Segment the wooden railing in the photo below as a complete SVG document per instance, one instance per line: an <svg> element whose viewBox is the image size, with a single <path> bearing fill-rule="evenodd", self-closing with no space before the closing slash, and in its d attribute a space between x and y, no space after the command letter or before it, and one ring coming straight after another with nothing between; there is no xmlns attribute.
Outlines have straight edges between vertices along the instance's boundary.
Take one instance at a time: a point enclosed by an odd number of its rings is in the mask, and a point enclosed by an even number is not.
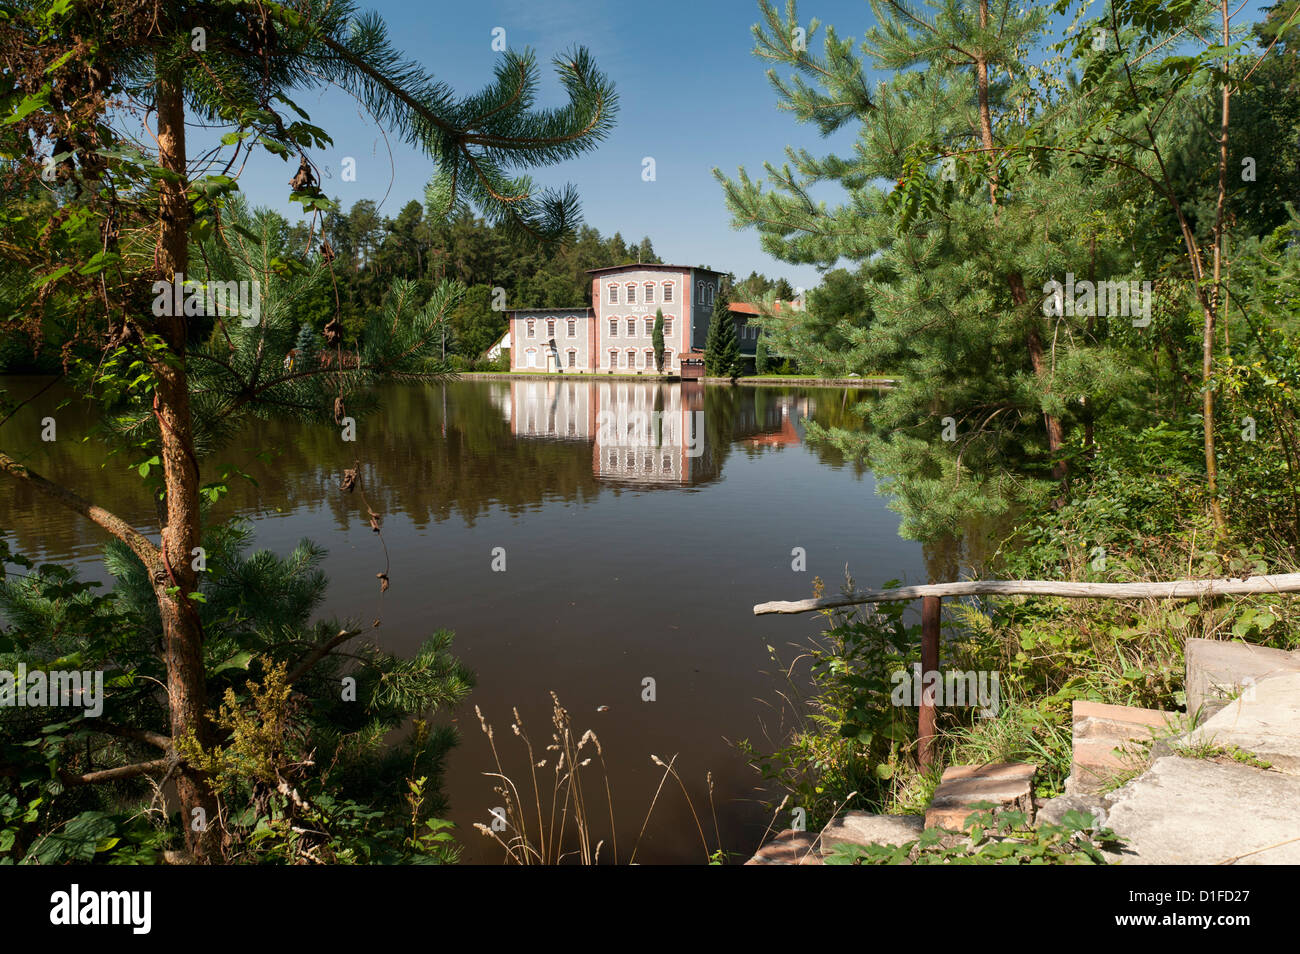
<svg viewBox="0 0 1300 954"><path fill-rule="evenodd" d="M1300 573L1248 577L1142 583L1094 583L1028 580L984 580L909 586L877 591L868 590L804 600L767 602L753 606L754 615L806 613L853 605L922 599L922 691L918 717L919 760L923 769L932 765L935 748L935 704L933 688L938 675L941 601L944 596L998 596L1029 595L1087 599L1197 599L1230 595L1251 595L1300 592Z"/></svg>

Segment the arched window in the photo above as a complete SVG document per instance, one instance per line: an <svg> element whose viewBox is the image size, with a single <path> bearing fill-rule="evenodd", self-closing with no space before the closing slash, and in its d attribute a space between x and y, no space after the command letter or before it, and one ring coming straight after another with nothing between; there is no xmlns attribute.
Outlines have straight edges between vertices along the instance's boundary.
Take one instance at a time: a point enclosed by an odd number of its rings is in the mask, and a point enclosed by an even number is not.
<svg viewBox="0 0 1300 954"><path fill-rule="evenodd" d="M576 319L571 318L567 320L567 335L571 338L576 337Z"/></svg>
<svg viewBox="0 0 1300 954"><path fill-rule="evenodd" d="M697 283L697 300L700 304L704 302L704 294L705 284L702 280Z"/></svg>
<svg viewBox="0 0 1300 954"><path fill-rule="evenodd" d="M526 353L527 359L526 367L531 368L537 367L537 349L529 348Z"/></svg>
<svg viewBox="0 0 1300 954"><path fill-rule="evenodd" d="M627 295L626 300L629 304L637 302L637 296L636 285L629 283L626 287Z"/></svg>
<svg viewBox="0 0 1300 954"><path fill-rule="evenodd" d="M711 305L714 300L714 294L715 288L711 285L705 285L704 291L705 303Z"/></svg>

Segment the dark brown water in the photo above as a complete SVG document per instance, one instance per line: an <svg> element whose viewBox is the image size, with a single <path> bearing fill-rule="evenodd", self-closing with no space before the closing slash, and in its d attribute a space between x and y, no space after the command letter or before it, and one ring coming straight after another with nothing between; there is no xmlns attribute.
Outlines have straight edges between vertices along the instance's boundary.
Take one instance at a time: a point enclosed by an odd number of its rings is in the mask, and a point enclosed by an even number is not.
<svg viewBox="0 0 1300 954"><path fill-rule="evenodd" d="M451 756L445 783L467 861L496 861L500 853L471 826L492 821L494 764L472 708L475 703L497 728L498 746L510 772L524 776L528 764L508 727L517 706L539 748L549 740L552 689L572 714L577 731L593 728L600 737L613 788L621 860L626 860L662 774L650 756L673 757L714 847L705 773L713 773L714 801L724 849L749 854L768 823L756 777L730 743L760 737L777 701L768 645L783 650L817 632L817 617L753 617L753 603L810 596L814 575L837 587L847 563L862 585L928 578L921 546L897 538L898 519L875 493L871 474L803 441L805 420L850 426L852 406L870 395L833 389L718 388L626 382L530 380L387 387L380 412L359 422L355 444L342 443L337 429L281 422L256 426L204 464L209 474L231 463L255 476L258 487L239 483L215 515L243 514L254 521L256 546L283 553L305 536L327 547L330 590L322 614L367 622L382 612L377 638L394 651L410 651L435 628L455 630L455 650L479 679L468 706L456 715L464 740ZM90 416L51 390L3 426L0 447L38 469L149 531L153 513L139 477L87 436ZM0 523L15 547L40 560L75 563L88 578L105 578L98 561L103 535L87 522L8 480L0 484ZM669 780L640 846L638 862L703 862L706 854L683 793ZM375 578L385 558L354 496L339 493L338 478L358 458L367 498L382 515L393 583L380 606ZM21 400L43 382L10 378L10 396ZM41 418L56 418L57 441L40 441ZM806 550L806 572L791 569L795 547ZM642 701L644 678L655 679L656 701ZM505 572L492 570L495 548L504 548ZM270 465L255 459L259 449L278 453Z"/></svg>

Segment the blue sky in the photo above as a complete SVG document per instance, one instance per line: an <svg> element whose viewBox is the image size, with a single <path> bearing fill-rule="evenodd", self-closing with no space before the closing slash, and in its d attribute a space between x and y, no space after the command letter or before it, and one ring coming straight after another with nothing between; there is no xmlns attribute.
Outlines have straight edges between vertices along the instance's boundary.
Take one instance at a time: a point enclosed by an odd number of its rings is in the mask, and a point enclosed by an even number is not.
<svg viewBox="0 0 1300 954"><path fill-rule="evenodd" d="M575 183L581 195L585 221L607 235L618 230L629 243L649 234L659 255L668 262L709 266L744 277L752 270L788 277L795 286L816 287L817 269L781 263L762 252L756 231L732 231L720 188L710 173L715 165L733 177L739 166L760 177L764 160L780 163L786 144L816 152L848 151L857 131L849 129L828 140L779 109L765 74L768 65L754 56L750 26L760 18L756 0L480 0L450 3L360 2L385 17L395 42L440 79L467 94L490 82L496 53L491 49L494 28L503 28L511 48L532 47L546 67L539 106L562 103L561 89L549 69L550 56L577 45L585 45L619 90L620 110L615 130L592 154L535 173L541 184ZM382 212L393 216L408 200L420 198L431 167L420 153L384 135L352 99L333 89L300 96L298 101L334 138L335 148L313 156L325 173L324 189L347 205L365 197L382 203ZM262 155L245 170L241 185L256 203L269 205L296 219L299 208L287 202L287 182L297 168ZM874 20L867 0L806 0L798 6L802 24L814 17L835 26L840 36L861 38ZM347 155L357 159L356 182L340 181L340 160ZM647 155L655 159L656 181L642 181L642 161ZM1267 4L1248 0L1251 11ZM820 30L811 48L821 49Z"/></svg>
<svg viewBox="0 0 1300 954"><path fill-rule="evenodd" d="M472 3L403 3L390 0L361 2L386 19L396 43L433 73L461 92L475 91L491 80L495 54L491 48L493 28L502 27L511 48L532 47L546 66L540 105L559 105L563 97L549 67L550 56L578 44L586 46L618 88L620 107L616 129L592 154L535 172L542 184L574 183L580 192L585 221L607 235L617 231L629 242L649 234L660 257L673 263L702 264L744 276L752 270L787 276L794 284L814 288L818 280L815 268L782 264L761 251L757 232L732 230L719 187L710 172L715 165L733 176L740 165L760 174L763 160L781 160L786 143L822 151L827 145L814 128L801 126L779 110L765 75L766 64L754 57L750 26L760 18L754 0L656 0L652 3L593 0L478 0ZM333 89L298 96L298 101L334 138L335 148L313 156L326 174L324 191L348 205L363 197L383 202L382 211L393 216L408 200L421 198L430 167L425 156L382 133L353 100ZM299 208L287 202L288 180L297 168L263 155L246 167L240 183L252 200L297 218ZM866 0L819 0L800 6L802 21L814 15L860 37L872 16ZM344 155L357 159L357 181L342 182L338 172ZM655 158L656 180L642 181L642 159ZM848 133L836 137L842 147L853 139Z"/></svg>

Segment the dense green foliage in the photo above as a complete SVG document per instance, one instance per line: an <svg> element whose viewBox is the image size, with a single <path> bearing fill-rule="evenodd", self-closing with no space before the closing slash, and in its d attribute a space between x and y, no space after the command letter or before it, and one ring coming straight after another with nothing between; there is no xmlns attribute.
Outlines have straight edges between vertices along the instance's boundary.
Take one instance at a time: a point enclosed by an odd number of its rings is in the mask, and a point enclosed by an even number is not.
<svg viewBox="0 0 1300 954"><path fill-rule="evenodd" d="M1049 12L1068 23L1064 38L1041 7L1025 12L1005 0L921 3L879 0L861 52L828 28L820 55L790 42L798 11L762 3L756 53L794 74L770 73L783 107L826 132L857 128L851 155L788 154L788 166L766 165L767 183L718 175L737 224L757 227L766 248L785 260L833 267L803 313L769 312L758 320L779 350L818 370L868 375L885 369L900 385L860 408L861 428L809 428L809 434L871 465L908 535L955 552L943 574L1104 581L1238 576L1294 570L1300 538L1300 380L1300 218L1295 205L1300 174L1300 3L1284 0L1255 24L1223 23L1220 4L1119 0L1085 9L1059 2ZM942 763L1029 760L1039 765L1040 794L1056 794L1070 768L1070 701L1085 698L1170 710L1183 708L1183 647L1188 637L1232 638L1295 649L1296 608L1286 596L1188 602L945 599L944 669L1000 672L1003 701L997 717L982 719L972 710L940 709ZM865 808L916 811L936 780L917 773L910 740L898 753L843 742L862 725L893 725L889 710L879 711L879 669L907 657L906 645L881 658L887 633L867 619L835 618L812 654L814 694L796 709L793 734L750 757L819 822L837 797ZM1084 281L1140 283L1129 311L1076 290ZM841 205L811 202L807 190L833 181L846 191ZM1066 309L1067 273L1077 285ZM877 765L891 784L871 779Z"/></svg>

